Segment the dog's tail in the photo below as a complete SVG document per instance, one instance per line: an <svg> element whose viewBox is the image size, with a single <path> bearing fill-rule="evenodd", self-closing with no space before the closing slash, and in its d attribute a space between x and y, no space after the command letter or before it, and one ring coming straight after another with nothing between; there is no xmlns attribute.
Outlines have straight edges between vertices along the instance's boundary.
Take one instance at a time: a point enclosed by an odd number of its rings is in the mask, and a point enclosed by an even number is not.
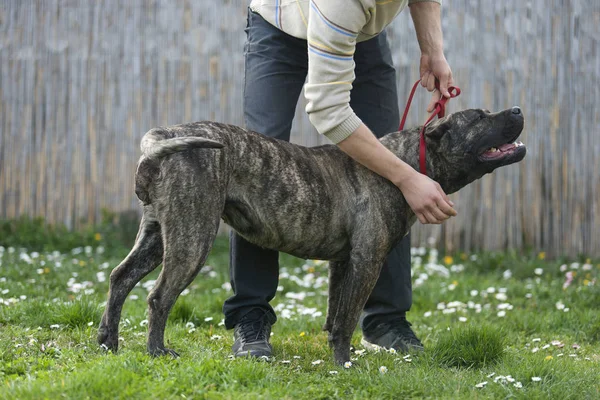
<svg viewBox="0 0 600 400"><path fill-rule="evenodd" d="M135 192L139 199L146 205L150 204L149 187L152 182L154 177L158 176L159 168L159 160L168 155L192 149L205 148L217 149L225 147L223 144L213 140L195 136L179 137L170 138L165 136L165 131L161 129L152 129L143 136L141 143L142 156L138 163L135 180Z"/></svg>
<svg viewBox="0 0 600 400"><path fill-rule="evenodd" d="M153 129L144 135L141 142L141 147L142 155L147 158L156 160L174 153L196 148L224 148L223 144L216 141L200 137L193 136L169 138L165 138L162 130L158 129Z"/></svg>

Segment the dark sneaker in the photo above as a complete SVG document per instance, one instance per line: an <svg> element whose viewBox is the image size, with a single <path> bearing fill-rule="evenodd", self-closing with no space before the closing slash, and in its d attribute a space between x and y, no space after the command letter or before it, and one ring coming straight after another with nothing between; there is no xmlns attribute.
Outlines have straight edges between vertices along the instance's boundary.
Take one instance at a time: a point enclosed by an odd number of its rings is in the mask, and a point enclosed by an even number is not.
<svg viewBox="0 0 600 400"><path fill-rule="evenodd" d="M234 342L232 350L235 357L255 357L260 358L264 357L269 358L272 354L272 347L269 341L271 330L271 324L268 319L265 312L255 309L245 315L234 328Z"/></svg>
<svg viewBox="0 0 600 400"><path fill-rule="evenodd" d="M361 343L366 350L393 349L401 353L418 352L424 349L423 345L411 328L411 324L407 321L405 317L399 317L381 323L372 330L368 332L363 332L363 336Z"/></svg>

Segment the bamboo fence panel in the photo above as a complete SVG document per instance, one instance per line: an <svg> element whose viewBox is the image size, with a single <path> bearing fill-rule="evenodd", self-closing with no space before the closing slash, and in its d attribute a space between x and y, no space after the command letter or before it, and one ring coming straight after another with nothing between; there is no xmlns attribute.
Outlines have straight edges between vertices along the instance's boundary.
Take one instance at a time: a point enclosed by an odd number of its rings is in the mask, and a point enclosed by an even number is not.
<svg viewBox="0 0 600 400"><path fill-rule="evenodd" d="M152 127L206 119L243 125L242 101L244 28L248 2L237 0L212 1L202 0L0 0L0 218L12 218L21 215L42 216L52 223L64 223L71 227L98 220L103 208L121 212L139 207L133 191L133 178L141 135ZM452 111L473 106L497 110L520 104L527 120L523 140L529 148L525 162L500 170L452 196L461 215L441 226L414 226L413 245L432 237L449 250L529 248L555 254L600 256L600 107L600 2L576 0L482 2L473 0L445 1L442 14L446 53L463 94L449 104ZM396 67L400 104L404 104L411 83L417 79L419 50L408 12L403 12L388 29ZM312 128L304 112L305 101L301 96L293 126L292 141L310 146L326 143ZM409 126L423 122L428 96L422 93L408 120Z"/></svg>

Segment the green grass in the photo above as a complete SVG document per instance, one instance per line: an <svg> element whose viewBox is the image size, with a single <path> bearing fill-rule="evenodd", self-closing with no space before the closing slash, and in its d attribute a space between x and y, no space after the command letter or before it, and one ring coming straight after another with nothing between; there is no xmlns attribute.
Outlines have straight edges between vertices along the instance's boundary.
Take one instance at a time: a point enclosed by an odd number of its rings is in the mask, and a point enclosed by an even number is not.
<svg viewBox="0 0 600 400"><path fill-rule="evenodd" d="M441 337L435 345L432 352L433 358L442 365L448 367L479 368L491 365L500 361L504 355L506 343L504 333L497 326L485 325L481 327L470 325L465 328L450 331L450 333Z"/></svg>
<svg viewBox="0 0 600 400"><path fill-rule="evenodd" d="M326 308L327 265L281 256L280 288L273 303L280 318L273 328L274 361L268 362L229 358L233 334L222 327L222 303L231 293L228 283L228 249L226 237L218 239L205 268L178 301L168 320L166 343L181 354L179 359L149 357L145 352L148 283L157 278L157 270L134 289L124 307L120 330L120 353L106 354L99 350L94 339L108 288L108 276L128 250L111 230L90 229L80 235L58 229L50 230L40 223L25 225L15 221L0 224L0 320L0 399L112 398L223 398L350 399L447 398L600 399L600 281L600 261L587 259L548 261L540 254L521 255L515 252L441 256L433 249L414 249L414 305L408 317L426 349L422 354L363 353L358 329L354 335L353 365L348 369L334 365L325 333L321 331ZM577 272L571 284L564 290L565 272ZM59 236L79 247L73 249L58 241Z"/></svg>

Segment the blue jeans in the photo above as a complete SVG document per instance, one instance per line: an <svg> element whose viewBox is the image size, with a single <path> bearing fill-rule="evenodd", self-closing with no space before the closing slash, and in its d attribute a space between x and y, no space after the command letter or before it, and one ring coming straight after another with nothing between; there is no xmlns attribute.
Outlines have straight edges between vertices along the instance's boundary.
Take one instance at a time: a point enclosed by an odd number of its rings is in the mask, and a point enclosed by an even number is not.
<svg viewBox="0 0 600 400"><path fill-rule="evenodd" d="M288 141L297 102L307 75L308 58L306 41L288 35L268 23L259 15L249 11L245 50L244 116L247 128L265 135ZM355 79L351 93L351 107L361 120L379 137L398 130L399 120L395 73L385 31L375 38L357 44L355 55ZM230 239L230 276L234 295L224 303L225 324L228 329L232 329L246 313L256 308L264 310L272 324L276 321L275 313L269 303L276 294L279 273L278 252L253 245L232 231ZM389 254L373 292L365 305L361 324L362 330L368 330L384 320L405 315L412 303L410 252L410 239L407 235Z"/></svg>

